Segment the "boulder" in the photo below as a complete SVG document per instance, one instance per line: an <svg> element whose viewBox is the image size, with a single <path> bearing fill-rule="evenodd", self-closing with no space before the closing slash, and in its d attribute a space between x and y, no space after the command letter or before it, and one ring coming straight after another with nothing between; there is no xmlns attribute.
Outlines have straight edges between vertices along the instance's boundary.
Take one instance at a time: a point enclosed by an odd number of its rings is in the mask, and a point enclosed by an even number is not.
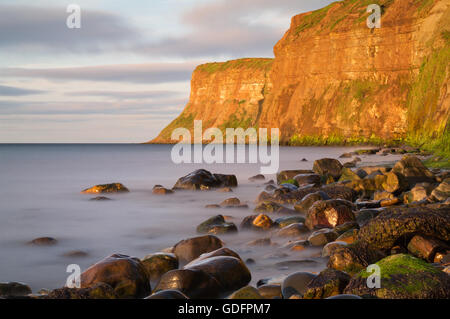
<svg viewBox="0 0 450 319"><path fill-rule="evenodd" d="M381 283L381 288L377 289L370 289L367 284L369 276L374 273L369 273L364 270L352 278L349 284L343 292L363 296L371 296L384 299L450 299L450 276L421 260L412 256L403 254L398 254L387 257L375 263L380 267Z"/></svg>
<svg viewBox="0 0 450 319"><path fill-rule="evenodd" d="M429 262L433 262L435 257L436 253L441 252L445 252L449 247L443 242L434 238L420 235L415 235L410 241L407 247L408 251L415 256L423 259Z"/></svg>
<svg viewBox="0 0 450 319"><path fill-rule="evenodd" d="M431 196L432 199L436 201L444 201L450 198L450 178L447 178L436 188L432 191Z"/></svg>
<svg viewBox="0 0 450 319"><path fill-rule="evenodd" d="M185 269L194 270L199 270L203 271L216 279L224 290L223 292L232 292L245 286L250 282L251 278L250 272L242 260L234 257L224 256L218 256L209 258L192 263L185 267Z"/></svg>
<svg viewBox="0 0 450 319"><path fill-rule="evenodd" d="M286 171L282 171L277 174L277 183L280 184L284 181L292 179L296 176L300 174L310 174L314 173L313 171L309 170L284 170Z"/></svg>
<svg viewBox="0 0 450 319"><path fill-rule="evenodd" d="M125 193L129 192L128 188L126 188L123 184L119 183L111 183L113 184L109 184L97 185L92 187L84 190L80 193L87 194L92 194L111 193Z"/></svg>
<svg viewBox="0 0 450 319"><path fill-rule="evenodd" d="M239 199L237 198L230 198L225 200L219 205L222 207L235 207L241 205L241 203Z"/></svg>
<svg viewBox="0 0 450 319"><path fill-rule="evenodd" d="M266 230L271 228L275 225L273 221L272 221L270 217L264 214L258 214L260 215L256 216L252 223L252 226L257 229L259 229Z"/></svg>
<svg viewBox="0 0 450 319"><path fill-rule="evenodd" d="M361 179L358 175L349 168L345 167L342 170L341 176L339 180L340 181L360 181Z"/></svg>
<svg viewBox="0 0 450 319"><path fill-rule="evenodd" d="M100 283L104 283L111 286L115 294L120 298L142 298L148 296L151 291L150 284L146 269L139 259L130 257L125 255L113 254L90 267L81 274L81 288L88 288Z"/></svg>
<svg viewBox="0 0 450 319"><path fill-rule="evenodd" d="M336 300L340 300L357 299L364 299L359 296L350 294L339 294L341 295L332 296L324 299Z"/></svg>
<svg viewBox="0 0 450 319"><path fill-rule="evenodd" d="M181 241L174 246L174 253L178 258L180 263L187 263L197 258L201 255L205 253L211 252L223 247L223 244L221 240L215 236L211 235L204 235L206 236L195 237L184 240Z"/></svg>
<svg viewBox="0 0 450 319"><path fill-rule="evenodd" d="M325 229L327 228L313 232L308 238L308 242L313 246L323 246L330 242L332 242L336 240L338 236L338 234L331 229Z"/></svg>
<svg viewBox="0 0 450 319"><path fill-rule="evenodd" d="M153 194L158 195L167 195L175 193L171 190L163 187L155 187L152 191Z"/></svg>
<svg viewBox="0 0 450 319"><path fill-rule="evenodd" d="M319 201L315 202L307 212L306 220L305 224L309 229L326 228L333 228L337 226L351 221L355 221L355 217L353 212L354 206L351 202L344 200L336 199L338 200L333 200Z"/></svg>
<svg viewBox="0 0 450 319"><path fill-rule="evenodd" d="M113 200L109 198L104 196L99 196L89 199L91 201L109 201Z"/></svg>
<svg viewBox="0 0 450 319"><path fill-rule="evenodd" d="M321 185L321 176L317 174L299 174L294 177L294 179L297 183L298 186L305 185L313 185L317 187Z"/></svg>
<svg viewBox="0 0 450 319"><path fill-rule="evenodd" d="M333 252L336 249L343 246L347 246L348 244L349 243L338 241L334 241L325 245L322 250L321 256L324 257L329 257Z"/></svg>
<svg viewBox="0 0 450 319"><path fill-rule="evenodd" d="M163 275L160 280L154 291L156 293L160 291L171 290L178 290L189 298L194 299L208 299L217 298L220 296L223 289L217 280L202 270L186 269L179 270L172 270Z"/></svg>
<svg viewBox="0 0 450 319"><path fill-rule="evenodd" d="M345 288L348 284L351 278L348 274L337 270L331 269L327 269L323 271L308 284L306 292L303 297L305 299L325 299L325 298L342 294Z"/></svg>
<svg viewBox="0 0 450 319"><path fill-rule="evenodd" d="M157 283L163 274L167 272L178 268L179 264L178 259L174 254L168 253L157 253L148 255L142 259L142 263L145 268L147 272L148 277L152 283Z"/></svg>
<svg viewBox="0 0 450 319"><path fill-rule="evenodd" d="M186 295L179 291L177 290L172 289L168 290L165 290L159 291L145 298L146 299L154 299L173 300L184 300L189 299Z"/></svg>
<svg viewBox="0 0 450 319"><path fill-rule="evenodd" d="M376 201L378 201L386 199L394 199L395 197L395 195L389 192L383 191L378 191L374 193L374 198L372 198Z"/></svg>
<svg viewBox="0 0 450 319"><path fill-rule="evenodd" d="M318 160L314 161L313 170L314 172L320 175L324 175L329 174L336 180L340 178L343 167L343 165L337 160L335 159L326 158Z"/></svg>
<svg viewBox="0 0 450 319"><path fill-rule="evenodd" d="M284 237L299 237L308 232L308 228L302 223L296 223L289 225L281 229L277 232L277 236Z"/></svg>
<svg viewBox="0 0 450 319"><path fill-rule="evenodd" d="M261 296L265 299L281 299L282 297L281 289L281 285L271 284L268 284L258 287L258 291Z"/></svg>
<svg viewBox="0 0 450 319"><path fill-rule="evenodd" d="M6 283L0 283L0 296L3 297L16 297L25 296L31 294L32 292L31 288L27 285L22 283L14 282L10 282Z"/></svg>
<svg viewBox="0 0 450 319"><path fill-rule="evenodd" d="M403 175L400 174L393 171L390 172L385 174L386 178L386 179L382 184L383 189L388 192L392 193L401 192L407 189L408 189L408 184L406 180Z"/></svg>
<svg viewBox="0 0 450 319"><path fill-rule="evenodd" d="M253 176L249 178L249 181L254 182L259 181L263 181L265 180L265 176L261 174L260 174Z"/></svg>
<svg viewBox="0 0 450 319"><path fill-rule="evenodd" d="M199 225L196 230L197 230L197 233L204 234L221 234L237 232L237 228L235 224L226 222L224 217L222 215L218 215L213 217L212 217L207 220Z"/></svg>
<svg viewBox="0 0 450 319"><path fill-rule="evenodd" d="M83 288L70 288L66 287L59 289L53 290L42 298L47 299L55 299L59 300L66 299L99 299L103 300L108 299L115 299L119 298L114 290L110 285L103 283L97 283L91 287Z"/></svg>
<svg viewBox="0 0 450 319"><path fill-rule="evenodd" d="M300 201L295 204L294 207L295 210L303 213L307 213L310 208L315 202L323 200L327 200L331 199L325 192L321 191L313 193L307 195Z"/></svg>
<svg viewBox="0 0 450 319"><path fill-rule="evenodd" d="M368 223L371 220L377 216L381 213L381 210L379 209L362 209L362 210L355 212L356 221L360 227L362 227Z"/></svg>
<svg viewBox="0 0 450 319"><path fill-rule="evenodd" d="M339 236L336 240L337 241L345 242L349 244L354 243L357 239L358 234L359 230L357 229L351 229Z"/></svg>
<svg viewBox="0 0 450 319"><path fill-rule="evenodd" d="M224 247L208 253L202 254L201 256L194 260L189 263L190 264L185 265L185 268L187 268L191 265L198 262L209 258L223 256L233 257L242 260L240 256L235 252L232 250L228 248Z"/></svg>
<svg viewBox="0 0 450 319"><path fill-rule="evenodd" d="M308 285L317 275L307 272L298 272L290 275L283 280L281 287L282 294L284 299L289 299L293 295L298 295L303 296L307 289Z"/></svg>
<svg viewBox="0 0 450 319"><path fill-rule="evenodd" d="M229 296L228 299L235 299L240 300L251 299L255 300L258 299L262 299L264 298L260 295L259 290L251 286L246 286L236 291Z"/></svg>
<svg viewBox="0 0 450 319"><path fill-rule="evenodd" d="M58 242L57 240L51 237L41 237L39 238L34 239L28 243L31 245L36 246L53 246L57 244Z"/></svg>
<svg viewBox="0 0 450 319"><path fill-rule="evenodd" d="M212 174L212 173L204 169L200 169L193 172L179 179L174 186L173 189L198 190L206 190L214 188L227 187L237 187L237 179L235 175Z"/></svg>
<svg viewBox="0 0 450 319"><path fill-rule="evenodd" d="M336 226L334 229L334 231L340 235L341 235L347 232L348 231L357 229L358 230L359 230L359 226L357 222L356 221L352 221Z"/></svg>
<svg viewBox="0 0 450 319"><path fill-rule="evenodd" d="M414 156L406 155L400 161L396 163L392 170L394 172L400 174L405 177L410 186L413 187L416 183L427 182L431 183L435 182L435 178L433 173L424 166L420 159Z"/></svg>
<svg viewBox="0 0 450 319"><path fill-rule="evenodd" d="M444 241L450 241L450 206L439 208L420 207L404 208L387 208L375 218L367 222L360 230L358 234L359 240L365 241L375 248L380 249L391 249L398 241L402 240L406 243L415 235L419 235L429 236Z"/></svg>
<svg viewBox="0 0 450 319"><path fill-rule="evenodd" d="M286 217L283 217L275 219L274 223L276 224L281 228L283 228L292 224L301 223L303 223L304 225L305 219L305 218L301 216L290 216Z"/></svg>

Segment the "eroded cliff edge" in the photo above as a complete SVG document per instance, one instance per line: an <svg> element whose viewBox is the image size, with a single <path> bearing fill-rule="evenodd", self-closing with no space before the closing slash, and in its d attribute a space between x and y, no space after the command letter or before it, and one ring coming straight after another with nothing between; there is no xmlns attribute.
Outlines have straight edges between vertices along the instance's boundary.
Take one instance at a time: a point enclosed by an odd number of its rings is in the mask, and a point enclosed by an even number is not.
<svg viewBox="0 0 450 319"><path fill-rule="evenodd" d="M194 119L203 120L203 128L214 127L224 128L229 127L280 127L282 143L303 144L354 141L377 141L397 139L407 139L413 143L428 144L442 148L449 147L449 122L450 100L449 96L450 26L450 0L347 0L333 3L323 9L294 16L290 28L274 47L275 59L245 59L201 65L193 72L190 101L180 116L161 132L153 143L169 143L172 130L177 127L192 128ZM382 27L378 29L369 29L366 24L367 15L366 8L370 3L378 3L382 8Z"/></svg>

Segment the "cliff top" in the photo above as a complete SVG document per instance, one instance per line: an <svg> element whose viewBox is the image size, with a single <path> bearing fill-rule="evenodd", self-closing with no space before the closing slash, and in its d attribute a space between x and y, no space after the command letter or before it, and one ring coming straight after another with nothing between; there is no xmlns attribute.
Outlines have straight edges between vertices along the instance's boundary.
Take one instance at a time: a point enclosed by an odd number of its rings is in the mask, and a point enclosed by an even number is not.
<svg viewBox="0 0 450 319"><path fill-rule="evenodd" d="M229 69L237 69L241 68L254 69L260 69L265 71L269 71L273 63L274 59L268 58L244 58L240 59L224 62L218 62L208 63L200 65L196 68L195 72L202 71L200 72L214 73L228 70Z"/></svg>

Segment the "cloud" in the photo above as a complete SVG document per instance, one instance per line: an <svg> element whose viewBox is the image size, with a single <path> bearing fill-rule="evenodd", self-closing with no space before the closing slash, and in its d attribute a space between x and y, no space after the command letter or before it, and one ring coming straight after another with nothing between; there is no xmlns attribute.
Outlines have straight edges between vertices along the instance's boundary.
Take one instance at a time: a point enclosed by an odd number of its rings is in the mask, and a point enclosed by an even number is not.
<svg viewBox="0 0 450 319"><path fill-rule="evenodd" d="M104 97L108 97L120 99L154 99L171 97L176 96L185 96L186 94L185 92L181 92L165 90L141 91L116 91L94 90L89 91L83 91L69 92L65 95L72 96L81 96Z"/></svg>
<svg viewBox="0 0 450 319"><path fill-rule="evenodd" d="M25 89L7 86L0 85L0 96L23 96L30 95L39 94L46 93L44 92L46 91Z"/></svg>
<svg viewBox="0 0 450 319"><path fill-rule="evenodd" d="M119 15L101 11L87 10L82 9L81 16L82 25L80 29L69 29L66 25L66 20L69 15L64 7L43 7L19 5L0 5L0 47L7 48L28 48L49 50L53 53L58 52L96 52L110 48L125 48L141 38L140 32L131 26Z"/></svg>
<svg viewBox="0 0 450 319"><path fill-rule="evenodd" d="M33 68L0 68L0 72L3 77L13 77L40 78L56 80L64 80L69 81L76 80L95 81L118 82L145 83L160 83L189 81L193 70L198 63L190 63L155 63L141 64L119 65L91 66L87 67L51 68L43 68L39 69Z"/></svg>

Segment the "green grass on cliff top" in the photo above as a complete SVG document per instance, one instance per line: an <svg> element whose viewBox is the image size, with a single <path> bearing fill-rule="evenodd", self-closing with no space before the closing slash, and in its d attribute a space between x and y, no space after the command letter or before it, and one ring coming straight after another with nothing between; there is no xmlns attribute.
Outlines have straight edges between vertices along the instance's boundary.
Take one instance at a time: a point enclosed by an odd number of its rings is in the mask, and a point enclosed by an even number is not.
<svg viewBox="0 0 450 319"><path fill-rule="evenodd" d="M225 71L229 69L236 69L243 68L260 70L267 71L271 69L274 59L268 58L242 58L244 59L233 60L225 62L217 62L204 64L197 67L196 71L200 71L210 73L210 74L222 71Z"/></svg>

